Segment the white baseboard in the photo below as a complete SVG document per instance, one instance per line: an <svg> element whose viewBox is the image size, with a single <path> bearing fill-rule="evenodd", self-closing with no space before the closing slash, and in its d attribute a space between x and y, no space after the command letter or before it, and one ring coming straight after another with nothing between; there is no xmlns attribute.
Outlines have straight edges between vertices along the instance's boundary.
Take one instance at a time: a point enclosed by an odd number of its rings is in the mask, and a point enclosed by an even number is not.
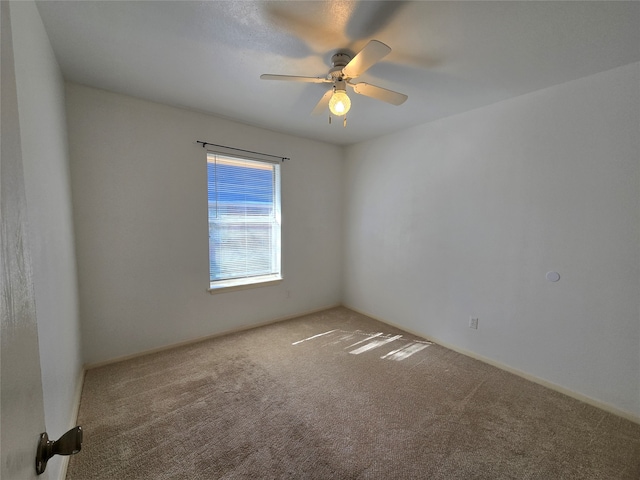
<svg viewBox="0 0 640 480"><path fill-rule="evenodd" d="M136 358L143 356L197 343L231 334L277 323L299 317L312 314L333 308L343 306L340 304L334 304L328 306L281 317L266 321L226 330L210 335L196 338L181 342L175 343L160 347L146 350L132 354L118 357L108 360L91 364L85 365L85 370L88 370Z"/></svg>
<svg viewBox="0 0 640 480"><path fill-rule="evenodd" d="M623 410L604 402L599 401L580 393L566 388L500 362L441 340L435 337L416 332L378 317L369 313L348 305L343 305L344 307L406 332L435 343L441 346L513 374L540 385L568 396L610 413L638 424L640 424L640 416L630 412Z"/></svg>

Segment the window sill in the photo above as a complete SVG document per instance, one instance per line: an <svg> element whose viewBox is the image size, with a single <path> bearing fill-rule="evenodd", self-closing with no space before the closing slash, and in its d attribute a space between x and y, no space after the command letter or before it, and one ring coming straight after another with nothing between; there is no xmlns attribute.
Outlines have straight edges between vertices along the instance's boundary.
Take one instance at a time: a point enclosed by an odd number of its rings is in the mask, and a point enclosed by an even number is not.
<svg viewBox="0 0 640 480"><path fill-rule="evenodd" d="M208 290L209 294L215 294L261 287L276 285L282 282L283 278L279 275L268 275L268 276L239 280L234 280L210 286Z"/></svg>

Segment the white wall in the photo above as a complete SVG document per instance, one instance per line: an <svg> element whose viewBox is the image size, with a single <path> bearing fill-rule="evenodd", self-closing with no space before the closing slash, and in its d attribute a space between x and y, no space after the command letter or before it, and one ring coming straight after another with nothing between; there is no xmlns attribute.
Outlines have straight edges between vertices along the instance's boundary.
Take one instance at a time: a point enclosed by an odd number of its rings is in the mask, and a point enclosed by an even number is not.
<svg viewBox="0 0 640 480"><path fill-rule="evenodd" d="M82 369L76 271L71 204L63 79L36 7L33 2L12 2L11 8L18 104L21 134L26 196L32 260L46 426L50 437L56 439L68 430L75 421L76 391L79 386ZM47 470L53 479L61 474L62 461L60 457L50 460Z"/></svg>
<svg viewBox="0 0 640 480"><path fill-rule="evenodd" d="M341 303L341 196L342 153L339 147L277 133L186 110L171 107L69 83L66 92L80 292L84 359L90 364ZM283 251L283 282L278 285L210 295L208 291L208 241L206 175L206 151L194 141L199 140L291 157L282 167Z"/></svg>
<svg viewBox="0 0 640 480"><path fill-rule="evenodd" d="M640 64L632 64L353 146L347 149L345 190L344 303L374 316L606 404L618 410L640 417L640 72ZM559 272L562 280L552 284L544 278L550 269ZM479 330L468 329L469 316L479 317Z"/></svg>

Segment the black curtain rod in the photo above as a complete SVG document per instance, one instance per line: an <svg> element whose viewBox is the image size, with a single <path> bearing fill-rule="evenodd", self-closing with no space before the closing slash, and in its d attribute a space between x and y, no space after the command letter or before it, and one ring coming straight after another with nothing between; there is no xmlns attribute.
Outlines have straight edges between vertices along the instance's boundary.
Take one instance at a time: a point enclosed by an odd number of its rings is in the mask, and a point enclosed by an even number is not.
<svg viewBox="0 0 640 480"><path fill-rule="evenodd" d="M196 143L202 144L203 149L208 145L238 151L246 153L255 154L279 159L284 162L291 159L289 157L285 157L268 154L236 148L202 141L196 141Z"/></svg>

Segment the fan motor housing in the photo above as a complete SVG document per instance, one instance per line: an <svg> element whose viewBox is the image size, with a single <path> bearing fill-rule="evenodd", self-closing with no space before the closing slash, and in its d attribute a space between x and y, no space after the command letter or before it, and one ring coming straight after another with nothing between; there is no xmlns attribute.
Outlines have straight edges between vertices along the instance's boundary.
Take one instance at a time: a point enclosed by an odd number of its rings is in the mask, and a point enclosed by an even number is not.
<svg viewBox="0 0 640 480"><path fill-rule="evenodd" d="M342 70L350 61L352 57L348 54L339 52L333 55L331 59L332 67L328 75L335 80L336 79L342 78Z"/></svg>

